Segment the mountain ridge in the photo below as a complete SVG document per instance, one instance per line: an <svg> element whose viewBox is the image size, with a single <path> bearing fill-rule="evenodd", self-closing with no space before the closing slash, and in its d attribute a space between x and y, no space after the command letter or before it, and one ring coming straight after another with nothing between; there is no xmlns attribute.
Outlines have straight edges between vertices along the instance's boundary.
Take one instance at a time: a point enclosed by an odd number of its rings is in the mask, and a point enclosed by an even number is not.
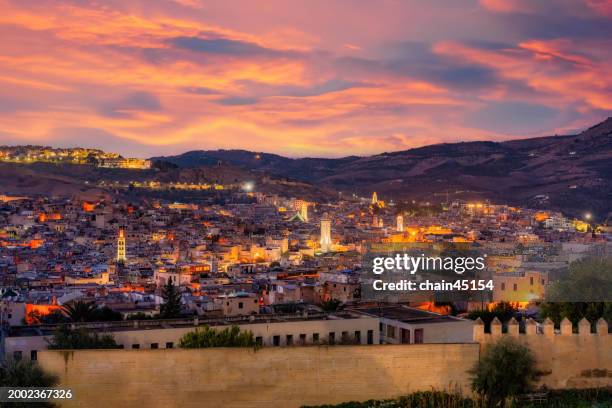
<svg viewBox="0 0 612 408"><path fill-rule="evenodd" d="M349 156L338 158L288 158L281 155L243 150L203 150L187 152L182 155L152 158L151 160L166 161L182 167L195 167L220 162L247 169L311 183L318 186L342 192L369 195L373 191L392 199L418 199L434 201L442 196L454 199L486 199L518 205L530 205L563 210L579 216L581 212L595 212L605 216L611 212L612 190L612 116L576 135L560 135L502 141L476 141L438 144L368 156Z"/></svg>

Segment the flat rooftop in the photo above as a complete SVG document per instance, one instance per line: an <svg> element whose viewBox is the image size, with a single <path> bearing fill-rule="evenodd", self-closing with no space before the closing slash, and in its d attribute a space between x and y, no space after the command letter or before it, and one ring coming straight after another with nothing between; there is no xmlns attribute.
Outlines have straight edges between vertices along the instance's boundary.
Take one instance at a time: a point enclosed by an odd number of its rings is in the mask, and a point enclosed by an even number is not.
<svg viewBox="0 0 612 408"><path fill-rule="evenodd" d="M205 326L221 326L242 325L264 323L275 323L326 320L338 320L357 319L367 317L362 314L343 312L333 313L305 313L282 314L263 314L243 316L205 318L199 317L196 322L196 318L137 320L129 320L106 322L96 322L74 323L75 327L101 332L114 332L138 330L150 330ZM11 327L7 337L45 336L53 334L62 324L40 325L18 326Z"/></svg>
<svg viewBox="0 0 612 408"><path fill-rule="evenodd" d="M372 306L350 309L352 311L366 315L398 321L406 323L416 323L420 324L427 323L439 323L453 321L463 321L463 319L448 315L443 315L402 305L383 305L381 306Z"/></svg>

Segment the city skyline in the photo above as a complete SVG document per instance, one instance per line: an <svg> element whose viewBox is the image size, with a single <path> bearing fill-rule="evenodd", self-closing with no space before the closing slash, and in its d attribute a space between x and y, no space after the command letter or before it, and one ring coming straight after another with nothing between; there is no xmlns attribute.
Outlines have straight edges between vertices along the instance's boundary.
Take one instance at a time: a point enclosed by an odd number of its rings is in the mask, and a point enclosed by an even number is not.
<svg viewBox="0 0 612 408"><path fill-rule="evenodd" d="M91 2L38 2L32 5L0 0L0 31L5 40L0 47L0 144L37 144L64 147L82 146L113 151L132 157L148 157L201 149L242 149L275 153L291 157L367 155L438 143L479 140L502 140L558 134L575 133L610 116L612 105L610 76L612 3L605 1L561 2L492 1L460 1L444 5L389 1L381 3L269 2L262 6L246 2L203 2L182 0L162 2L105 2L104 6Z"/></svg>

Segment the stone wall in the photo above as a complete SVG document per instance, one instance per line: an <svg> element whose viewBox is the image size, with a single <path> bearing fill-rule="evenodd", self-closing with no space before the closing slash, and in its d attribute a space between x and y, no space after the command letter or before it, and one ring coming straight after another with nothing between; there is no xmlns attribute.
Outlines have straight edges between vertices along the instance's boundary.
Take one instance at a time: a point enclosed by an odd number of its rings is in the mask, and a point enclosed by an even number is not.
<svg viewBox="0 0 612 408"><path fill-rule="evenodd" d="M467 372L479 358L481 350L503 336L511 336L531 348L544 375L540 381L550 388L586 388L612 385L612 357L607 323L601 320L597 323L597 333L591 333L589 322L583 320L578 326L578 333L573 333L571 322L564 321L556 332L551 321L547 321L539 328L530 319L525 326L525 333L519 333L519 325L511 319L504 335L500 321L492 322L490 334L484 333L484 325L477 321L474 327L474 338L480 343L339 346L269 347L258 350L221 348L215 349L183 350L179 349L46 351L39 352L39 360L44 369L56 374L61 378L60 386L73 389L75 399L63 405L85 407L170 407L298 407L305 404L335 403L356 400L392 398L418 390L459 390L469 395L470 377Z"/></svg>
<svg viewBox="0 0 612 408"><path fill-rule="evenodd" d="M275 407L289 408L309 404L337 403L346 401L396 397L416 390L447 389L469 391L469 380L466 370L474 364L478 357L478 344L335 346L317 346L253 349L204 349L192 350L170 349L148 350L44 351L39 354L40 365L61 377L60 386L71 388L76 398L61 406L96 407Z"/></svg>
<svg viewBox="0 0 612 408"><path fill-rule="evenodd" d="M612 385L612 346L608 332L608 325L602 318L596 323L596 332L592 332L590 323L585 318L574 328L568 318L562 321L559 330L555 330L553 322L548 318L539 328L534 319L528 319L524 327L524 333L520 333L518 321L511 319L505 327L507 333L502 333L504 328L497 318L491 323L491 333L485 333L483 324L479 319L474 327L474 339L481 343L482 348L504 336L512 337L530 348L534 353L539 369L543 374L540 379L540 385L544 385L549 388L591 388Z"/></svg>

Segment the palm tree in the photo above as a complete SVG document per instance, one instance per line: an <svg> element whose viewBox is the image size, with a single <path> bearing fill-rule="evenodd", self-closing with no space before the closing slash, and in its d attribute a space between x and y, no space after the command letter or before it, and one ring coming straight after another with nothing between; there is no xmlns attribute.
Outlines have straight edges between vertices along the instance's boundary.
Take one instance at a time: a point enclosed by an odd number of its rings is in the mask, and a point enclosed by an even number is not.
<svg viewBox="0 0 612 408"><path fill-rule="evenodd" d="M62 306L62 310L70 320L72 322L86 322L95 320L96 310L97 312L97 307L94 302L88 302L80 300Z"/></svg>

